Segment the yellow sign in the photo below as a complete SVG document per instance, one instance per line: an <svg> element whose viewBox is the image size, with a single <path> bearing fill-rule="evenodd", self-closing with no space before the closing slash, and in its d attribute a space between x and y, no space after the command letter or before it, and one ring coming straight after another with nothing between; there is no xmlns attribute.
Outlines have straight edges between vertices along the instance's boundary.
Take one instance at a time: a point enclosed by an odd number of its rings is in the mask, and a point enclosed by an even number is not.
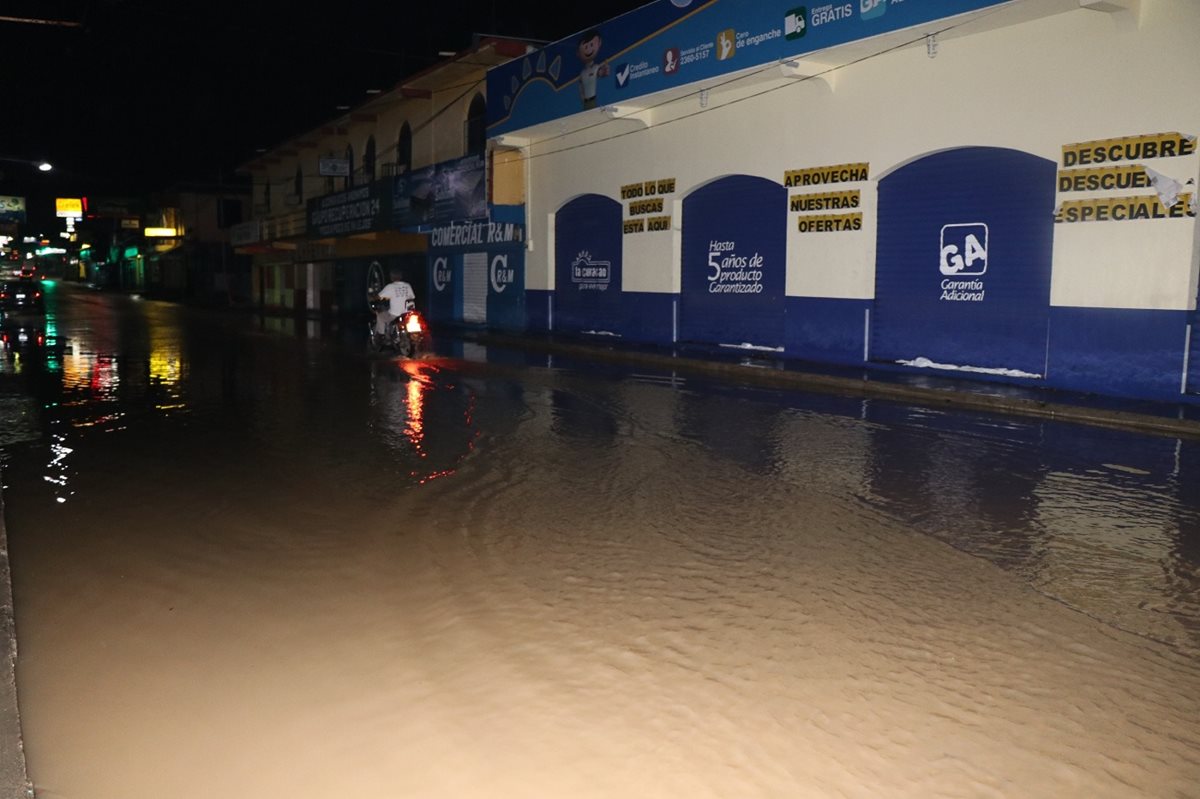
<svg viewBox="0 0 1200 799"><path fill-rule="evenodd" d="M147 237L151 237L170 238L178 236L176 228L160 227L145 227L142 234Z"/></svg>
<svg viewBox="0 0 1200 799"><path fill-rule="evenodd" d="M671 230L671 215L661 215L666 208L662 195L674 194L676 186L676 178L662 178L624 185L620 187L621 199L630 200L627 213L632 217L650 214L659 214L659 216L626 219L623 223L623 234Z"/></svg>
<svg viewBox="0 0 1200 799"><path fill-rule="evenodd" d="M653 213L661 213L664 208L664 200L660 197L655 198L632 201L629 205L628 211L631 216Z"/></svg>
<svg viewBox="0 0 1200 799"><path fill-rule="evenodd" d="M853 209L860 207L860 190L813 194L793 195L790 199L789 210L793 212L806 212Z"/></svg>
<svg viewBox="0 0 1200 799"><path fill-rule="evenodd" d="M1196 137L1175 132L1169 132L1068 144L1063 146L1063 165L1067 167L1125 161L1184 156L1196 153Z"/></svg>
<svg viewBox="0 0 1200 799"><path fill-rule="evenodd" d="M1058 171L1058 192L1086 191L1126 190L1152 187L1151 181L1142 164L1125 166L1088 169L1067 169Z"/></svg>
<svg viewBox="0 0 1200 799"><path fill-rule="evenodd" d="M671 215L664 215L662 216L657 216L625 220L623 224L623 231L625 234L671 230Z"/></svg>
<svg viewBox="0 0 1200 799"><path fill-rule="evenodd" d="M784 186L789 188L800 186L819 185L842 182L854 182L867 180L869 175L869 163L847 163L849 164L834 165L787 171L784 178Z"/></svg>
<svg viewBox="0 0 1200 799"><path fill-rule="evenodd" d="M1125 221L1195 217L1197 212L1190 206L1192 194L1182 194L1173 206L1166 208L1156 196L1117 197L1083 200L1064 201L1055 212L1055 223L1074 223L1100 221Z"/></svg>
<svg viewBox="0 0 1200 799"><path fill-rule="evenodd" d="M851 214L833 215L801 216L797 217L799 233L839 232L862 230L862 213L851 213Z"/></svg>
<svg viewBox="0 0 1200 799"><path fill-rule="evenodd" d="M675 191L676 178L665 178L661 179L649 180L638 183L627 184L620 187L621 200L670 194Z"/></svg>
<svg viewBox="0 0 1200 799"><path fill-rule="evenodd" d="M56 198L56 217L82 217L83 213L82 198Z"/></svg>

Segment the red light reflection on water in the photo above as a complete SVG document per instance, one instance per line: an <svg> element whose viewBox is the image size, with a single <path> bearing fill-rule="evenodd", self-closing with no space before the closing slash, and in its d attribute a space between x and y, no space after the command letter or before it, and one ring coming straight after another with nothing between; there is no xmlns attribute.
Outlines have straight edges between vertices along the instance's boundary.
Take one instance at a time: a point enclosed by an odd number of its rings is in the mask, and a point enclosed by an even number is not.
<svg viewBox="0 0 1200 799"><path fill-rule="evenodd" d="M409 377L406 400L407 412L407 419L405 434L421 457L426 457L427 453L423 449L422 444L424 437L424 393L430 389L431 378L427 371L420 362L406 360L402 362L402 367Z"/></svg>
<svg viewBox="0 0 1200 799"><path fill-rule="evenodd" d="M426 444L426 404L435 387L435 376L442 371L436 364L426 360L403 359L399 364L409 378L405 392L406 420L404 433L418 457L422 459L428 458L429 454ZM457 470L452 467L424 473L414 469L411 474L421 486L437 479L453 475ZM473 431L466 441L466 450L456 460L461 461L473 450L477 433L473 428L471 409L475 403L472 396L469 408L464 415L467 428Z"/></svg>

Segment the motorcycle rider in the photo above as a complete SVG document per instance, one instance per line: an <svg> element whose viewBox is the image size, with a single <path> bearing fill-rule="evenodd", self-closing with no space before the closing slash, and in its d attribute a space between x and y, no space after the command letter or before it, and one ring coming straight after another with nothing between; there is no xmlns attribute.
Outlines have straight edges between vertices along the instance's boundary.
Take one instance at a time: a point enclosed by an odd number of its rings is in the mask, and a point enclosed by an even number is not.
<svg viewBox="0 0 1200 799"><path fill-rule="evenodd" d="M377 295L377 299L388 301L388 307L376 311L376 333L380 335L386 335L388 329L387 325L415 306L415 293L411 285L402 279L402 272L398 269L393 269L389 272L392 281L383 287Z"/></svg>

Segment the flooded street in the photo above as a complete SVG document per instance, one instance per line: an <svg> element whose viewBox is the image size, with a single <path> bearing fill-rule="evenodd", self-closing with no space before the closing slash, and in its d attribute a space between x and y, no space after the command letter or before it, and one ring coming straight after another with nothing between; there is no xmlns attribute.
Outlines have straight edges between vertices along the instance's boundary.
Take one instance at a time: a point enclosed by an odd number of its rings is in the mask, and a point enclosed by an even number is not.
<svg viewBox="0 0 1200 799"><path fill-rule="evenodd" d="M1065 424L926 410L878 401L811 396L438 341L437 352L415 362L367 357L353 335L56 286L44 327L0 349L0 449L19 648L17 678L29 773L39 795L56 799L316 797L1176 797L1197 796L1200 764L1200 444Z"/></svg>

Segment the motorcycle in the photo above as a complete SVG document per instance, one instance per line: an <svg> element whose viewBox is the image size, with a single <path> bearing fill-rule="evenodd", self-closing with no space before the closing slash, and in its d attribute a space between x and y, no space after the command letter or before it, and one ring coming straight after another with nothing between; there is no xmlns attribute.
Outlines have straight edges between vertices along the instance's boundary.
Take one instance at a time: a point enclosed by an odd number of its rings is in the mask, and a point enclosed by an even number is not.
<svg viewBox="0 0 1200 799"><path fill-rule="evenodd" d="M377 333L374 317L369 321L368 340L368 347L371 352L379 352L385 349L391 349L402 357L410 357L418 353L424 345L428 335L428 328L424 318L411 304L407 311L403 314L387 323L384 334ZM385 300L375 300L370 302L371 309L376 312L387 308L389 303Z"/></svg>

